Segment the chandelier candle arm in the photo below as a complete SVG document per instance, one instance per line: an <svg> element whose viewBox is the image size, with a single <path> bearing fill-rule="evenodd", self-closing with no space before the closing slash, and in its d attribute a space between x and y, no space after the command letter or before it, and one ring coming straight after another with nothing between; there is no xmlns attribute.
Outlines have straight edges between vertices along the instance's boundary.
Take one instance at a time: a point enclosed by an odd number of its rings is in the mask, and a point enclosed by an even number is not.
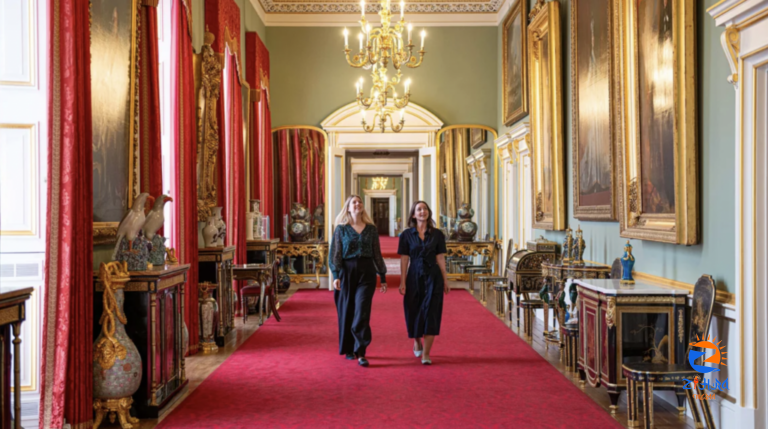
<svg viewBox="0 0 768 429"><path fill-rule="evenodd" d="M410 99L410 79L404 82L404 91L402 96L398 96L397 87L402 80L401 68L404 63L410 68L418 68L423 62L426 31L422 30L420 50L414 56L414 46L412 38L413 26L405 21L405 0L399 0L400 16L398 21L393 20L392 0L379 0L380 6L379 14L381 23L376 29L365 19L365 0L360 0L361 11L360 26L362 32L358 34L360 52L354 55L349 48L349 30L344 27L345 56L350 67L371 69L372 86L366 98L362 80L355 84L356 98L361 109L362 123L365 132L371 132L378 127L384 133L388 121L393 132L401 131L404 124L405 111ZM372 124L366 123L365 112L370 108L375 111ZM394 76L388 76L387 70L390 60L395 70ZM408 33L407 45L404 37L406 29ZM399 113L399 122L394 116ZM366 36L363 44L363 32Z"/></svg>

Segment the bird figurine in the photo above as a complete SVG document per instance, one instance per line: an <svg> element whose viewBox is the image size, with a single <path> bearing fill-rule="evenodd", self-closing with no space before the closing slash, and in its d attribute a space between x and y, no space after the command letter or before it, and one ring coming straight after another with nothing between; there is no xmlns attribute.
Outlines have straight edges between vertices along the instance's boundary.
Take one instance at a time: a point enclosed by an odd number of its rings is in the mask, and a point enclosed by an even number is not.
<svg viewBox="0 0 768 429"><path fill-rule="evenodd" d="M141 193L134 201L130 210L120 223L117 229L117 241L111 258L116 261L123 238L128 239L128 245L127 249L133 249L133 242L137 237L146 219L144 208L149 193Z"/></svg>
<svg viewBox="0 0 768 429"><path fill-rule="evenodd" d="M151 241L159 229L163 227L164 223L164 206L167 202L171 202L173 201L172 197L164 194L156 198L150 211L146 215L146 219L143 224L142 228L145 238Z"/></svg>

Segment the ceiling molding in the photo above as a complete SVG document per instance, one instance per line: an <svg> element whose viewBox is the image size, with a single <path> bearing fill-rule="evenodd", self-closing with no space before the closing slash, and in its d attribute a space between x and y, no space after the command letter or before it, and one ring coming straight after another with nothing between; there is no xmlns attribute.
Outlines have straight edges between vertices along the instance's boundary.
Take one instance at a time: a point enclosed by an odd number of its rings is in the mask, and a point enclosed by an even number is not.
<svg viewBox="0 0 768 429"><path fill-rule="evenodd" d="M271 0L249 0L266 27L339 27L359 25L360 16L358 2L338 2L326 3L322 2L304 3L275 2ZM498 26L512 3L519 0L491 0L487 2L440 2L412 4L406 7L408 21L419 27L444 26ZM373 14L375 5L369 4L367 18L372 24L379 23L378 15Z"/></svg>

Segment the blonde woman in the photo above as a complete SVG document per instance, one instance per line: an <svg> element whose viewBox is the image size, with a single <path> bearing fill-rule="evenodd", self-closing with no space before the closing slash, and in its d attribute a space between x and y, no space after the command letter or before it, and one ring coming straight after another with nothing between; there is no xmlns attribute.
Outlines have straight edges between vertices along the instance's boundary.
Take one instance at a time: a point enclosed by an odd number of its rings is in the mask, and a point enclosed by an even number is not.
<svg viewBox="0 0 768 429"><path fill-rule="evenodd" d="M376 286L376 274L379 274L381 281L381 292L385 293L387 289L386 278L386 266L382 257L379 238L376 226L365 210L361 198L355 194L347 198L341 211L335 221L336 226L331 244L329 263L333 276L334 297L337 309L339 328L339 354L344 355L351 360L357 358L359 366L367 367L369 363L365 356L366 350L372 339L370 324L371 305Z"/></svg>

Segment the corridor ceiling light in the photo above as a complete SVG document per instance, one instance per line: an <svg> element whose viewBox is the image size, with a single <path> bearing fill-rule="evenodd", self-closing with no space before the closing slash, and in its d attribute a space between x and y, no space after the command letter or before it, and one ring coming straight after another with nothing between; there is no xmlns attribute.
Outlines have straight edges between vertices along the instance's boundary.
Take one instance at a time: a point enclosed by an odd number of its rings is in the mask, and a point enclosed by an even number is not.
<svg viewBox="0 0 768 429"><path fill-rule="evenodd" d="M378 127L384 133L388 119L393 132L399 132L403 129L405 110L410 98L410 79L405 81L403 95L398 97L396 86L401 82L401 67L405 65L410 68L416 68L421 65L425 54L424 43L426 32L421 30L421 48L418 52L418 60L413 54L412 25L405 22L404 16L405 2L401 0L399 5L400 19L394 26L390 26L392 17L391 0L380 0L380 10L381 26L373 29L365 18L365 0L361 0L361 17L360 21L361 31L358 35L359 52L350 58L351 50L348 43L349 30L344 29L345 53L347 61L352 67L370 70L373 83L368 98L364 96L364 78L355 83L357 102L361 109L361 122L365 132L371 132ZM365 118L367 109L375 112L372 123L368 125ZM387 77L387 68L391 62L396 75ZM407 29L407 46L403 38L403 32ZM395 114L399 116L396 124Z"/></svg>

